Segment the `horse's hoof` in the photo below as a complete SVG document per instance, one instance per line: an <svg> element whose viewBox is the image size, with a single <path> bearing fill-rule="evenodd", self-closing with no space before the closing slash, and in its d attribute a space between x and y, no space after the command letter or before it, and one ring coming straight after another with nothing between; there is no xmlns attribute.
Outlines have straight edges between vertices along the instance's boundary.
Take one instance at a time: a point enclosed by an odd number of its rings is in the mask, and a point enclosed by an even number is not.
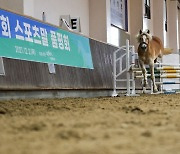
<svg viewBox="0 0 180 154"><path fill-rule="evenodd" d="M158 91L159 90L155 89L154 88L153 93L157 93Z"/></svg>
<svg viewBox="0 0 180 154"><path fill-rule="evenodd" d="M143 87L142 92L144 95L146 92L146 87Z"/></svg>
<svg viewBox="0 0 180 154"><path fill-rule="evenodd" d="M143 87L147 87L148 83L144 83L143 86Z"/></svg>
<svg viewBox="0 0 180 154"><path fill-rule="evenodd" d="M143 86L143 87L147 87L148 83L145 79Z"/></svg>

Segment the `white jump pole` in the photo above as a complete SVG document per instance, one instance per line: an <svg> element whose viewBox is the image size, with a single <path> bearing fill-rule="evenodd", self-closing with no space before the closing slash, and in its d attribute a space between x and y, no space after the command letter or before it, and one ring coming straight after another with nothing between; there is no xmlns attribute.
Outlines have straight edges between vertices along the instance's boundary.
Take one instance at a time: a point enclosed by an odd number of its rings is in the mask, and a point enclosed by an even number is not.
<svg viewBox="0 0 180 154"><path fill-rule="evenodd" d="M165 75L167 74L157 75L157 77L155 73L155 77L162 78L180 78L180 75L174 74L169 74ZM135 76L135 78L141 78L139 79L143 78L143 75L137 75L139 76ZM152 74L147 74L147 77L150 77L151 75Z"/></svg>
<svg viewBox="0 0 180 154"><path fill-rule="evenodd" d="M116 89L117 88L116 81L116 72L117 74L116 70L116 66L117 68L116 63L116 53L121 49L116 49L118 50L114 51L113 56L113 91L112 96L115 97L118 95Z"/></svg>
<svg viewBox="0 0 180 154"><path fill-rule="evenodd" d="M129 54L130 56L129 51L129 41L127 38L126 43L126 63L127 77L127 94L125 95L130 96L130 72L129 71L130 67L129 58L130 57Z"/></svg>
<svg viewBox="0 0 180 154"><path fill-rule="evenodd" d="M173 73L179 73L180 71L180 67L164 66L162 67L155 67L155 69L161 71L162 72ZM139 71L137 72L141 71L141 68L132 68L132 71ZM175 71L176 71L177 72L175 72Z"/></svg>
<svg viewBox="0 0 180 154"><path fill-rule="evenodd" d="M114 77L113 82L113 88L114 88L113 92L113 96L117 96L116 87L116 52L114 52L113 55L113 61L114 59L113 64L114 62L113 69L113 79Z"/></svg>
<svg viewBox="0 0 180 154"><path fill-rule="evenodd" d="M135 75L133 71L132 72L132 90L131 94L133 95L137 94L135 92ZM135 48L136 47L132 46L132 58L131 67L134 67L135 65Z"/></svg>

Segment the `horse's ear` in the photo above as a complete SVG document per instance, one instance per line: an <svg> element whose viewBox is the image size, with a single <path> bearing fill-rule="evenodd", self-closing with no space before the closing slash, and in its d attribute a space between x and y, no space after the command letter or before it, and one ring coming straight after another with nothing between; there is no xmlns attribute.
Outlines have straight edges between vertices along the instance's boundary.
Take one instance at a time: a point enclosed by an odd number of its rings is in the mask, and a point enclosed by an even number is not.
<svg viewBox="0 0 180 154"><path fill-rule="evenodd" d="M139 34L142 34L142 30L140 28Z"/></svg>
<svg viewBox="0 0 180 154"><path fill-rule="evenodd" d="M148 34L150 34L150 30L148 28L147 33Z"/></svg>

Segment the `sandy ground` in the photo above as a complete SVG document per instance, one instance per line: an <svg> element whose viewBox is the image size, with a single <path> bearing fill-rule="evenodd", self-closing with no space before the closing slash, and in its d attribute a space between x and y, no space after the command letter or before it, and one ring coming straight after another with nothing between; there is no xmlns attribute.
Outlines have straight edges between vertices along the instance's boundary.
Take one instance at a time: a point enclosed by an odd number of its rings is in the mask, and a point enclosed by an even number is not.
<svg viewBox="0 0 180 154"><path fill-rule="evenodd" d="M180 94L174 94L172 95L143 95L139 97L119 97L113 98L109 97L101 98L79 98L27 100L22 100L0 101L0 154L180 154Z"/></svg>

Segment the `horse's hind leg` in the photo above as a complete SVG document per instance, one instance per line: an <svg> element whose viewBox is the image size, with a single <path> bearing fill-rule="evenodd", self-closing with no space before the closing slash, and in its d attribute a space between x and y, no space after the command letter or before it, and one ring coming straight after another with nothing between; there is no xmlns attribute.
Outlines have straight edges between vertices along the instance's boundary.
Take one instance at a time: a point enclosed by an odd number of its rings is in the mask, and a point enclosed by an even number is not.
<svg viewBox="0 0 180 154"><path fill-rule="evenodd" d="M147 82L147 78L146 69L143 61L139 60L139 62L142 72L144 80L143 87L146 87L148 83Z"/></svg>
<svg viewBox="0 0 180 154"><path fill-rule="evenodd" d="M149 65L151 74L151 78L153 85L153 91L154 93L158 92L157 87L155 83L155 79L154 70L154 64L153 63Z"/></svg>

